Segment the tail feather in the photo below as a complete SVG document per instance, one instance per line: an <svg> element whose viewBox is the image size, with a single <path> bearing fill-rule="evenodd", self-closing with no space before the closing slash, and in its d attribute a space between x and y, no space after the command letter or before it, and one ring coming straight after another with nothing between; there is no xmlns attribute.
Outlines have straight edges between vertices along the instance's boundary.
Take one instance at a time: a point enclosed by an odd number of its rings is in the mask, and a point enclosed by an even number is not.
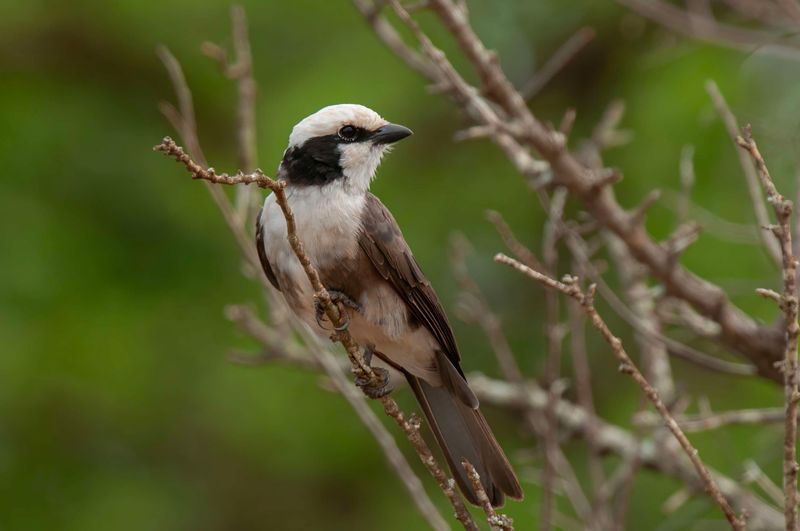
<svg viewBox="0 0 800 531"><path fill-rule="evenodd" d="M472 504L478 504L477 495L461 463L463 459L468 460L476 469L480 476L482 485L493 506L497 507L503 505L505 494L518 500L523 497L522 489L505 454L499 445L481 412L466 405L446 387L434 387L411 374L405 375L419 402L437 441L444 454L452 474L464 495Z"/></svg>

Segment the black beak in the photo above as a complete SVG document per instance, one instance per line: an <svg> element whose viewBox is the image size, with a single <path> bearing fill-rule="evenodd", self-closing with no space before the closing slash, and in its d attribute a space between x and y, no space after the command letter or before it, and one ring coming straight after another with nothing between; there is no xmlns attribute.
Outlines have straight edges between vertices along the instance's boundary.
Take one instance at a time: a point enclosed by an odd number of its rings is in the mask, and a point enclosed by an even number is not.
<svg viewBox="0 0 800 531"><path fill-rule="evenodd" d="M400 140L409 136L412 134L411 130L401 125L389 123L374 132L371 139L374 144L390 144Z"/></svg>

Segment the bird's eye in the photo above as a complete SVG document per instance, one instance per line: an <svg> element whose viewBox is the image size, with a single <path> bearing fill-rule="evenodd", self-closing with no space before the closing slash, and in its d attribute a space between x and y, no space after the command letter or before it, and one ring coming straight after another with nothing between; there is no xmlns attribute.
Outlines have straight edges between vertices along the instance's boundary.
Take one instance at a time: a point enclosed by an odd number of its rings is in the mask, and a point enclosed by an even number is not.
<svg viewBox="0 0 800 531"><path fill-rule="evenodd" d="M345 125L340 129L338 133L341 138L347 141L352 141L357 137L358 131L356 127L349 125Z"/></svg>

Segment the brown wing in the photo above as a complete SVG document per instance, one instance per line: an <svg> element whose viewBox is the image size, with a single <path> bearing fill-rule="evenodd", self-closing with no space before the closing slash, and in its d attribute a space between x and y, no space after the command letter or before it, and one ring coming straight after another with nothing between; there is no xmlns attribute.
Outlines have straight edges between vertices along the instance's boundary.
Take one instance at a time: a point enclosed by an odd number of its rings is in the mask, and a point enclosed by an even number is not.
<svg viewBox="0 0 800 531"><path fill-rule="evenodd" d="M267 278L276 289L280 291L280 287L274 272L268 260L264 246L262 217L261 212L259 210L256 220L256 244L258 256Z"/></svg>
<svg viewBox="0 0 800 531"><path fill-rule="evenodd" d="M413 317L430 331L441 346L448 359L463 377L463 372L460 367L460 356L453 333L443 308L434 290L422 272L392 215L377 197L368 192L359 243L381 276L391 283L410 309Z"/></svg>

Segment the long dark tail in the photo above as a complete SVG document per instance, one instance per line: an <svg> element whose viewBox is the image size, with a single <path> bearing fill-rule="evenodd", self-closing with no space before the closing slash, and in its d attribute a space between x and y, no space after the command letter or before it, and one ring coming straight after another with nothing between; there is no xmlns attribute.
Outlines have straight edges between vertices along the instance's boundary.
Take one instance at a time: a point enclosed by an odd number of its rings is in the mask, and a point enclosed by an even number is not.
<svg viewBox="0 0 800 531"><path fill-rule="evenodd" d="M499 445L481 412L466 405L451 391L445 387L434 387L414 376L406 373L406 377L428 421L434 435L445 456L452 474L464 495L473 504L478 504L476 493L461 463L463 459L468 460L476 469L480 476L482 484L493 506L497 507L503 504L505 495L522 500L523 493L518 480L505 454Z"/></svg>

